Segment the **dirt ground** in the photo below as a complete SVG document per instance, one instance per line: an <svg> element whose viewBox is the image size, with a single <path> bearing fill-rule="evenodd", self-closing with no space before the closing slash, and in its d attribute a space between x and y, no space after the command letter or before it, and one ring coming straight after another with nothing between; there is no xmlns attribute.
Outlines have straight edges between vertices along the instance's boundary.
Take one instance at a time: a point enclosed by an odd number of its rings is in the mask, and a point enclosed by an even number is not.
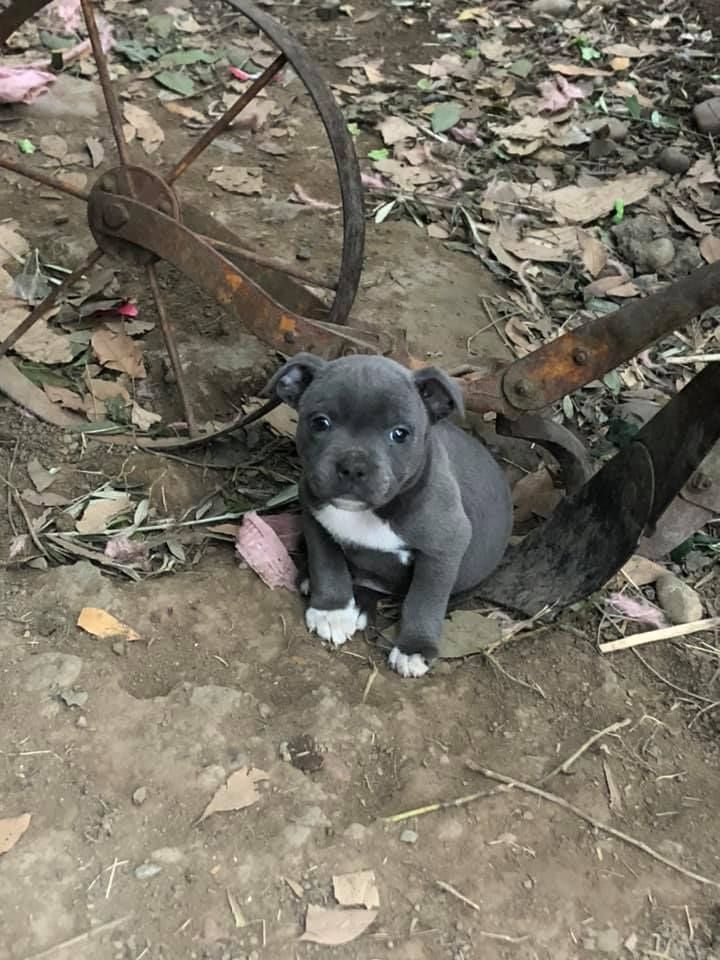
<svg viewBox="0 0 720 960"><path fill-rule="evenodd" d="M236 562L228 545L197 546L180 572L135 583L105 575L86 561L47 570L0 567L0 818L32 814L30 826L14 848L0 857L0 958L86 958L90 960L294 960L323 955L356 960L578 960L592 957L691 960L720 958L720 857L717 729L711 708L718 697L714 663L682 643L603 657L596 649L598 614L591 603L566 614L558 625L521 635L495 658L442 663L423 681L403 681L385 667L382 648L361 638L334 654L305 633L300 599L284 591L271 592ZM477 297L502 292L476 260L433 243L409 221L370 229L362 290L353 318L407 327L415 353L437 356L445 366L468 360L468 340L487 325ZM20 489L29 485L25 466L34 455L60 471L52 490L75 497L109 478L142 484L174 516L198 503L229 474L63 435L3 401L0 407L0 472ZM210 191L206 174L223 159L215 149L187 178L184 195L281 257L308 253L312 268L331 271L337 250L338 216L307 211L282 199L297 181L312 195L327 197L331 169L308 113L300 113L294 152L271 166L277 193L256 201ZM218 417L260 386L276 359L254 339L239 332L188 282L163 268L163 283L186 357L203 356L203 374L192 381L207 418ZM73 266L90 246L80 206L0 174L0 212L16 219L45 256ZM301 941L308 906L335 906L333 876L372 869L380 892L377 918L363 935L342 947ZM583 753L568 775L554 775L543 788L711 882L701 883L542 797L517 789L499 791L478 766L534 784L599 731L622 720L628 723ZM50 105L25 112L23 135L57 132L81 143L99 105L70 84ZM244 809L198 818L233 770L264 770L258 801ZM385 56L428 40L421 29L398 31L385 11L363 33L364 48ZM141 637L132 643L93 639L75 626L84 606L101 607L132 626ZM275 10L327 66L348 50L325 46L324 26L299 7ZM180 412L164 378L157 338L147 395L163 413ZM480 792L488 796L392 823L385 817ZM162 118L167 137L156 159L172 158L185 135L169 116ZM473 353L504 356L504 344L488 329L471 341ZM139 295L145 316L153 316L140 281L120 272L122 291ZM12 510L0 510L0 544L10 543Z"/></svg>

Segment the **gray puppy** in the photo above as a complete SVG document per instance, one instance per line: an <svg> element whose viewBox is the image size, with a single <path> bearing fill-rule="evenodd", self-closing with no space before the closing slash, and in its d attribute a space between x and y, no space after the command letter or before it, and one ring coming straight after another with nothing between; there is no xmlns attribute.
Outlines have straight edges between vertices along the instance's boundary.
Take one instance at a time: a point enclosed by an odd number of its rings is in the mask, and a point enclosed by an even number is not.
<svg viewBox="0 0 720 960"><path fill-rule="evenodd" d="M308 629L338 647L366 626L367 616L356 604L353 585L403 597L399 638L389 657L390 666L406 678L423 676L437 655L450 595L475 587L492 573L504 554L511 533L512 507L508 484L499 466L483 445L446 419L464 411L460 388L440 370L426 367L414 373L392 360L375 356L353 356L328 362L303 352L286 363L269 382L267 392L298 410L297 447L303 467L300 492L309 566L310 605L305 614Z"/></svg>

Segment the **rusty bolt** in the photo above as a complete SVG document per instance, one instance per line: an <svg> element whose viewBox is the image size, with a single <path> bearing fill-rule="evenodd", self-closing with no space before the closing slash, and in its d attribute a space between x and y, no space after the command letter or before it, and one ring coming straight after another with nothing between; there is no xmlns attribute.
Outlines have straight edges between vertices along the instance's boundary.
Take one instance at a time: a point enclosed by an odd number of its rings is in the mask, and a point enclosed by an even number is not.
<svg viewBox="0 0 720 960"><path fill-rule="evenodd" d="M515 386L515 391L517 395L523 398L531 398L536 392L536 385L527 379L520 379Z"/></svg>
<svg viewBox="0 0 720 960"><path fill-rule="evenodd" d="M115 179L112 175L107 174L102 177L100 182L100 186L102 190L109 192L114 192L116 188L116 184Z"/></svg>
<svg viewBox="0 0 720 960"><path fill-rule="evenodd" d="M103 220L105 225L112 230L120 229L128 222L129 216L127 209L122 205L118 203L112 203L103 210Z"/></svg>
<svg viewBox="0 0 720 960"><path fill-rule="evenodd" d="M578 347L573 350L572 354L572 358L575 363L580 366L587 364L589 357L588 351L584 348Z"/></svg>
<svg viewBox="0 0 720 960"><path fill-rule="evenodd" d="M284 341L289 344L293 344L296 341L297 337L295 333L291 331L286 331L284 334Z"/></svg>
<svg viewBox="0 0 720 960"><path fill-rule="evenodd" d="M713 485L712 479L707 475L698 470L693 476L690 481L690 488L696 491L701 492L709 490Z"/></svg>

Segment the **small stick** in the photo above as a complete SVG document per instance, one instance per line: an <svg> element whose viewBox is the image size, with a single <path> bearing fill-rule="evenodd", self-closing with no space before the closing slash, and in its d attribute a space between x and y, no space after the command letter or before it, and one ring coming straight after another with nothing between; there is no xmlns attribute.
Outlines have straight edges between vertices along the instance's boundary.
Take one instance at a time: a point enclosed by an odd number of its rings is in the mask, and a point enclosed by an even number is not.
<svg viewBox="0 0 720 960"><path fill-rule="evenodd" d="M60 951L87 941L96 936L109 931L125 923L130 919L132 915L127 916L111 921L94 928L92 928L77 936L54 945L40 952L27 957L26 960L44 960L44 958L50 957Z"/></svg>
<svg viewBox="0 0 720 960"><path fill-rule="evenodd" d="M501 787L488 790L480 791L449 801L440 801L410 810L384 817L383 821L389 823L399 823L442 810L457 807L461 807L480 799L490 797L506 791L507 787Z"/></svg>
<svg viewBox="0 0 720 960"><path fill-rule="evenodd" d="M374 681L379 672L374 662L371 661L372 672L370 674L365 685L361 700L361 703L365 704L371 688Z"/></svg>
<svg viewBox="0 0 720 960"><path fill-rule="evenodd" d="M569 757L558 766L542 777L538 782L540 786L560 773L567 774L570 768L593 744L606 735L613 733L627 726L632 722L629 718L624 720L611 724L594 734L589 738Z"/></svg>
<svg viewBox="0 0 720 960"><path fill-rule="evenodd" d="M129 861L119 861L115 857L113 863L111 866L105 894L105 900L109 899L111 890L114 880L117 867L127 864Z"/></svg>
<svg viewBox="0 0 720 960"><path fill-rule="evenodd" d="M489 779L494 780L512 789L517 789L548 801L567 810L597 829L606 833L643 852L652 858L684 876L701 884L711 886L720 889L720 882L694 872L674 862L643 842L599 820L555 794L550 793L539 788L496 772L492 770L473 763L470 768Z"/></svg>
<svg viewBox="0 0 720 960"><path fill-rule="evenodd" d="M674 626L643 632L626 637L600 644L599 649L603 654L631 648L636 646L668 639L672 639L720 627L720 617L713 617Z"/></svg>
<svg viewBox="0 0 720 960"><path fill-rule="evenodd" d="M477 912L481 912L481 908L478 904L467 897L450 884L441 880L436 880L435 882L438 887L456 898Z"/></svg>

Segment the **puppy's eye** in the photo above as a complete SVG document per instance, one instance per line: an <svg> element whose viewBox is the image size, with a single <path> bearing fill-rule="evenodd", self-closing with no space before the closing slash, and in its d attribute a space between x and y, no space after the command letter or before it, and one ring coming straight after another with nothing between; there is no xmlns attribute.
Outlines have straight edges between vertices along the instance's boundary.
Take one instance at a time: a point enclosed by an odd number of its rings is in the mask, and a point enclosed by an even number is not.
<svg viewBox="0 0 720 960"><path fill-rule="evenodd" d="M410 431L407 427L401 426L397 426L390 431L390 439L395 443L401 444L405 442L410 435Z"/></svg>
<svg viewBox="0 0 720 960"><path fill-rule="evenodd" d="M315 433L321 433L330 430L332 425L330 419L324 415L316 415L311 418L310 424L311 430Z"/></svg>

